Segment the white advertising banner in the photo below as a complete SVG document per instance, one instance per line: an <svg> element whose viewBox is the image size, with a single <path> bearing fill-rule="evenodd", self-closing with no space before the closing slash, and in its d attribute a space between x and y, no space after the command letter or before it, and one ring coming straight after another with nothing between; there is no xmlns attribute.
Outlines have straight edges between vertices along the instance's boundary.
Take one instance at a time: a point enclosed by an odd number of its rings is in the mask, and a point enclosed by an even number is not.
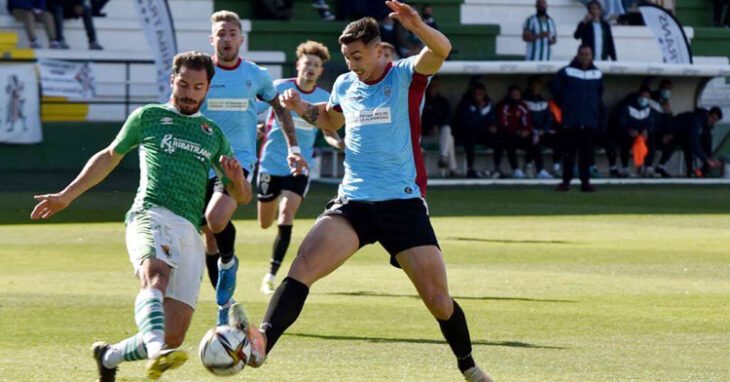
<svg viewBox="0 0 730 382"><path fill-rule="evenodd" d="M40 59L38 62L40 71L41 85L43 96L64 97L71 99L90 99L95 97L96 91L93 69L93 65L89 62L75 62L47 59Z"/></svg>
<svg viewBox="0 0 730 382"><path fill-rule="evenodd" d="M155 57L158 101L165 104L169 99L170 93L170 76L172 69L172 61L177 52L177 45L173 22L169 8L166 0L135 0L138 15L148 43Z"/></svg>
<svg viewBox="0 0 730 382"><path fill-rule="evenodd" d="M653 33L662 55L664 63L679 64L692 64L692 55L688 41L681 26L674 16L662 8L654 5L640 5L639 9L647 26Z"/></svg>
<svg viewBox="0 0 730 382"><path fill-rule="evenodd" d="M0 65L0 91L3 95L0 99L0 143L29 144L42 142L42 134L40 118L40 99L38 89L38 82L35 64L21 64L19 65Z"/></svg>

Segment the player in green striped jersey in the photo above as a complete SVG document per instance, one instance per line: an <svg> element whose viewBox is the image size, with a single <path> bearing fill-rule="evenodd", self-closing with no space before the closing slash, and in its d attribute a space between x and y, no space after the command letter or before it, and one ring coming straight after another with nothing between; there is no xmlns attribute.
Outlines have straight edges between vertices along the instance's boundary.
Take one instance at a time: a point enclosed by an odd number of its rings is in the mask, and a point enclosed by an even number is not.
<svg viewBox="0 0 730 382"><path fill-rule="evenodd" d="M99 381L114 381L117 367L123 361L149 359L146 370L147 376L157 380L164 371L180 366L188 356L177 348L182 344L195 307L205 266L203 256L204 250L199 231L209 170L214 168L230 195L241 205L251 200L251 186L245 181L239 162L233 157L230 145L218 126L198 111L207 93L215 70L211 58L203 53L189 52L175 56L171 79L172 95L170 104L145 106L132 113L111 145L92 156L77 178L59 193L34 196L38 203L31 214L31 219L46 219L65 208L81 194L103 180L132 148L139 147L140 165L140 183L136 198L126 218L128 252L141 286L135 302L135 321L139 329L137 334L114 345L98 341L92 348L99 368Z"/></svg>

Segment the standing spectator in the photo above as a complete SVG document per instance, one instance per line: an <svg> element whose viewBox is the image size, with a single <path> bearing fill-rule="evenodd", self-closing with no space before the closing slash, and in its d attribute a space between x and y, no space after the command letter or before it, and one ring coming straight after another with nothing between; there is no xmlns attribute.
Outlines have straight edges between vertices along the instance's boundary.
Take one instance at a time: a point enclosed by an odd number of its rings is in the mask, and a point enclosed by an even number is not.
<svg viewBox="0 0 730 382"><path fill-rule="evenodd" d="M450 105L447 99L439 93L439 80L433 77L427 90L422 115L422 121L424 134L438 137L439 147L439 154L438 167L446 170L449 176L453 176L457 175L457 164L455 156L454 138L451 131L450 122L452 118L451 109Z"/></svg>
<svg viewBox="0 0 730 382"><path fill-rule="evenodd" d="M542 95L542 84L538 76L534 76L528 79L528 88L524 100L530 112L530 118L535 134L537 134L537 153L542 163L542 147L546 147L552 149L552 155L553 169L556 173L560 168L560 144L557 132L557 125L553 113L550 109L549 103ZM545 170L543 166L536 168L538 178L547 179L554 178L551 174Z"/></svg>
<svg viewBox="0 0 730 382"><path fill-rule="evenodd" d="M600 2L593 0L587 4L588 12L584 18L578 25L574 33L574 39L581 39L581 45L591 46L593 49L594 56L603 61L608 60L617 61L614 42L610 25L600 17L602 12Z"/></svg>
<svg viewBox="0 0 730 382"><path fill-rule="evenodd" d="M49 8L53 14L57 36L62 49L70 49L65 40L63 32L63 26L64 18L73 18L82 17L83 22L87 37L90 50L102 50L103 48L97 41L96 33L91 14L90 8L85 4L84 0L49 0Z"/></svg>
<svg viewBox="0 0 730 382"><path fill-rule="evenodd" d="M495 151L495 174L499 174L501 170L501 161L503 152L506 148L509 163L512 169L512 174L514 178L525 178L525 172L519 168L515 150L519 148L526 152L525 163L529 163L534 160L538 169L542 169L542 159L537 149L537 140L538 136L534 133L530 118L530 112L527 106L523 101L520 88L516 85L512 85L509 89L507 97L498 105L498 139L499 143Z"/></svg>
<svg viewBox="0 0 730 382"><path fill-rule="evenodd" d="M641 135L647 144L650 145L650 135L653 135L655 125L651 107L649 106L650 92L648 87L642 86L638 93L632 94L619 104L616 124L612 124L610 134L613 145L607 149L611 176L623 178L629 176L629 153L637 137ZM622 168L619 170L616 164L616 147L619 151Z"/></svg>
<svg viewBox="0 0 730 382"><path fill-rule="evenodd" d="M553 19L547 15L547 0L536 0L536 14L527 18L523 26L523 41L527 42L526 57L526 61L547 61L551 59L551 46L557 42L557 30Z"/></svg>
<svg viewBox="0 0 730 382"><path fill-rule="evenodd" d="M495 113L493 105L487 94L486 89L482 83L474 83L471 87L464 95L458 107L452 124L456 129L459 137L464 146L467 163L467 172L466 176L469 178L483 177L486 173L477 172L474 167L475 151L475 147L478 142L483 142L490 141L494 144L494 138L497 131Z"/></svg>
<svg viewBox="0 0 730 382"><path fill-rule="evenodd" d="M721 165L717 160L713 159L711 150L705 151L702 146L701 137L703 131L712 129L717 122L722 119L722 112L719 107L715 106L708 110L702 109L698 109L694 111L682 113L673 118L669 126L668 130L664 131L660 142L662 153L656 172L663 177L670 177L670 175L666 170L665 165L670 159L677 147L683 149L686 168L686 173L688 177L695 175L694 166L695 158L699 159L705 165L712 169Z"/></svg>
<svg viewBox="0 0 730 382"><path fill-rule="evenodd" d="M57 38L53 17L48 10L44 0L9 0L7 4L7 9L9 13L13 15L16 19L24 24L25 30L32 49L43 49L42 44L38 41L35 30L36 26L35 22L40 22L44 25L49 41L49 46L52 50L62 48Z"/></svg>
<svg viewBox="0 0 730 382"><path fill-rule="evenodd" d="M314 0L312 3L312 7L317 10L319 14L323 21L334 21L335 17L329 10L329 5L323 0Z"/></svg>
<svg viewBox="0 0 730 382"><path fill-rule="evenodd" d="M723 26L730 29L730 0L713 0L713 4L714 8L713 17L714 24L717 28ZM724 6L727 6L727 9L724 13ZM724 14L724 20L723 17L723 12Z"/></svg>
<svg viewBox="0 0 730 382"><path fill-rule="evenodd" d="M561 69L555 77L552 86L552 93L557 104L562 111L563 115L563 180L556 190L561 191L568 191L574 168L576 152L578 156L579 175L581 182L581 191L592 192L596 190L590 183L590 167L593 154L593 141L596 131L601 127L603 84L602 73L593 65L592 47L583 45L579 47L577 56L569 65Z"/></svg>
<svg viewBox="0 0 730 382"><path fill-rule="evenodd" d="M439 29L437 24L433 16L433 8L431 4L424 4L421 9L421 16L425 24L437 30Z"/></svg>

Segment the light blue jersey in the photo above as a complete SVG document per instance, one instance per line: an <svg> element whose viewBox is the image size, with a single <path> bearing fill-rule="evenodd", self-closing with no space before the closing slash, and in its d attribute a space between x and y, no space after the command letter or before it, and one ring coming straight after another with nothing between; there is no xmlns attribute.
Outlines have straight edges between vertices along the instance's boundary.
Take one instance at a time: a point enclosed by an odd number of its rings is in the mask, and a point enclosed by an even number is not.
<svg viewBox="0 0 730 382"><path fill-rule="evenodd" d="M262 150L260 166L260 172L278 176L287 176L291 175L287 160L288 148L284 134L280 127L280 124L270 107L266 119L267 134ZM295 113L291 112L296 130L298 143L304 159L311 165L313 158L313 148L316 138L319 129L305 121ZM296 89L304 101L314 104L328 101L330 93L318 87L309 92L305 92L297 86L295 78L274 81L275 89L281 94L288 89Z"/></svg>
<svg viewBox="0 0 730 382"><path fill-rule="evenodd" d="M345 174L338 194L351 200L374 201L415 198L425 196L426 176L420 145L421 123L420 116L424 92L429 77L415 72L415 56L388 65L382 78L376 81L366 83L359 80L353 72L340 75L335 82L329 103L334 109L342 112L345 118Z"/></svg>
<svg viewBox="0 0 730 382"><path fill-rule="evenodd" d="M272 100L278 95L268 71L249 61L239 58L238 63L232 67L217 65L210 89L201 109L202 114L214 121L220 127L230 143L235 156L243 168L252 173L257 162L256 141L256 127L257 123L256 104L257 97L267 102Z"/></svg>

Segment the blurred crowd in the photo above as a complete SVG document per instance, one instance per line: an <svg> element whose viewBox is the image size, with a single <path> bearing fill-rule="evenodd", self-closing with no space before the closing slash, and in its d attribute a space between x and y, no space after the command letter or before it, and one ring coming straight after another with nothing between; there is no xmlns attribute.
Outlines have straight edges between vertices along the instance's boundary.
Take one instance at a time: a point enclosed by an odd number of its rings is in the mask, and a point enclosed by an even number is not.
<svg viewBox="0 0 730 382"><path fill-rule="evenodd" d="M100 12L109 0L61 0L7 0L7 11L19 21L23 23L31 48L40 49L47 47L51 49L69 49L64 33L64 20L82 18L87 37L88 46L89 50L100 50L104 49L98 42L92 17L104 17L105 13ZM45 46L38 37L36 31L36 23L41 23L44 27L49 43Z"/></svg>
<svg viewBox="0 0 730 382"><path fill-rule="evenodd" d="M593 65L592 48L582 45L573 61L544 85L539 77L529 78L524 89L515 84L497 101L492 100L486 87L478 78L473 78L455 109L440 92L440 80L434 77L427 89L422 119L425 141L439 142L439 165L447 176L477 178L534 177L547 179L557 177L567 186L574 175L578 174L586 191L591 191L590 178L601 176L596 165L596 152L605 153L609 168L603 175L614 177L670 177L667 164L675 151L680 150L684 153L684 175L691 177L706 176L709 170L720 165L712 156L712 129L723 116L720 108L702 109L676 114L672 108L672 80L662 79L653 84L647 80L610 110L603 105L603 74ZM475 168L475 154L491 150L493 160L491 168ZM466 173L461 172L455 153L458 146L463 147L466 159ZM506 152L508 167L503 166L502 160ZM518 159L518 151L524 154L522 163Z"/></svg>

